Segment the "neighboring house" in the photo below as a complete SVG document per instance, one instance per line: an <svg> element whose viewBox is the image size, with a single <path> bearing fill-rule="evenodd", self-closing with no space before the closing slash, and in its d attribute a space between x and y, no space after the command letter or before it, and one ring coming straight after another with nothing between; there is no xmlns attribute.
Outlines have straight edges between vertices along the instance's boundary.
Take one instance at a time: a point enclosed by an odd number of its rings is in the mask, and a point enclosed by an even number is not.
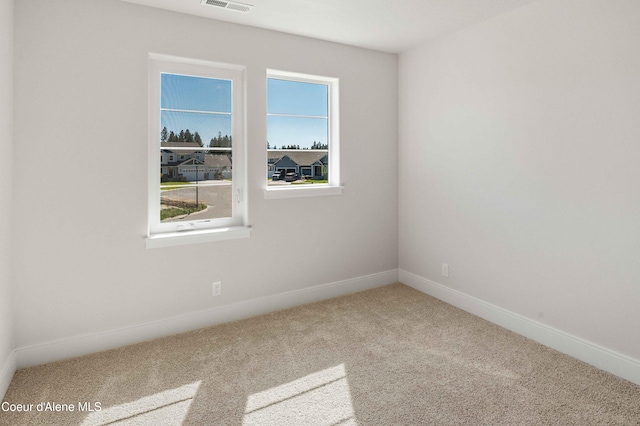
<svg viewBox="0 0 640 426"><path fill-rule="evenodd" d="M230 179L232 176L232 160L230 154L210 154L208 153L204 155L204 163L208 168L210 175L212 172L211 179L217 179L221 178Z"/></svg>
<svg viewBox="0 0 640 426"><path fill-rule="evenodd" d="M161 145L161 181L195 181L216 179L231 178L232 174L232 164L230 156L226 154L215 154L207 153L205 148L194 142L163 142Z"/></svg>
<svg viewBox="0 0 640 426"><path fill-rule="evenodd" d="M328 161L328 152L324 150L299 150L268 150L268 176L270 179L275 171L294 172L301 176L318 179L327 179Z"/></svg>

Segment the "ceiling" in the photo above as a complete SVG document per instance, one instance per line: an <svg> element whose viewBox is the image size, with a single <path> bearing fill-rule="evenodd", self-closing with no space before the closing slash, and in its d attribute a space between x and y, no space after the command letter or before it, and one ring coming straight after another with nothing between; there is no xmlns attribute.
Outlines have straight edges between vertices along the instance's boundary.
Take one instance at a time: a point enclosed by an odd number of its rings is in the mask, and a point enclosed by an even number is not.
<svg viewBox="0 0 640 426"><path fill-rule="evenodd" d="M122 0L128 2L219 20L231 22L362 47L390 53L399 53L446 34L512 10L538 0L237 0L255 6L249 13L241 13L216 7L201 5L200 0Z"/></svg>

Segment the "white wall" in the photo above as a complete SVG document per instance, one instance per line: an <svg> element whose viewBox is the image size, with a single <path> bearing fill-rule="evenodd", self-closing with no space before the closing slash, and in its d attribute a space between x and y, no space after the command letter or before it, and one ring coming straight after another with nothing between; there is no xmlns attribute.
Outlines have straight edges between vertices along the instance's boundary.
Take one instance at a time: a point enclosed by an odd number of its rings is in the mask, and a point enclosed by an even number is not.
<svg viewBox="0 0 640 426"><path fill-rule="evenodd" d="M15 368L13 357L14 344L13 327L12 294L12 269L11 265L12 253L12 223L13 199L13 67L13 0L0 0L0 127L3 135L0 139L0 305L0 399L4 393Z"/></svg>
<svg viewBox="0 0 640 426"><path fill-rule="evenodd" d="M15 168L16 235L15 248L16 337L19 348L131 325L394 269L397 262L397 56L163 11L112 0L60 0L36 3L16 2L16 21ZM157 249L144 249L147 212L147 52L247 65L248 108L249 216L253 231L250 239ZM269 68L340 77L343 181L346 188L342 196L281 200L263 200L266 165L265 70ZM223 296L211 298L211 281L222 280ZM312 249L304 251L289 248L301 241ZM115 162L112 152L127 153Z"/></svg>
<svg viewBox="0 0 640 426"><path fill-rule="evenodd" d="M635 359L640 359L638 328L640 321L640 49L640 2L633 0L543 0L459 32L399 56L399 268ZM450 278L441 276L441 262L450 264Z"/></svg>

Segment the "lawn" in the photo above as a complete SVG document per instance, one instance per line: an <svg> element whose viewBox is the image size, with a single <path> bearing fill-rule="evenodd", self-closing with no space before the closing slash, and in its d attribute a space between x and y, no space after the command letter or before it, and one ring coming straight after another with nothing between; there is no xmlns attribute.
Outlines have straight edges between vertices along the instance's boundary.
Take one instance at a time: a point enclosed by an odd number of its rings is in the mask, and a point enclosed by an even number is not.
<svg viewBox="0 0 640 426"><path fill-rule="evenodd" d="M206 209L206 204L199 203L197 207L172 207L161 209L161 221L178 216L186 215Z"/></svg>
<svg viewBox="0 0 640 426"><path fill-rule="evenodd" d="M163 182L165 183L161 183L161 190L166 191L164 190L169 190L174 189L185 186L192 185L192 182Z"/></svg>

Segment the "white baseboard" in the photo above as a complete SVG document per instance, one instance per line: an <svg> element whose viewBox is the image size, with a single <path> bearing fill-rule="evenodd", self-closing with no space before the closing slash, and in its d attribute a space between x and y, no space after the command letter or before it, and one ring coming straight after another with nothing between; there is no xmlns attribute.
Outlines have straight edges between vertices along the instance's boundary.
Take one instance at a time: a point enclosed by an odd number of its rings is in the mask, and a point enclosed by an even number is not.
<svg viewBox="0 0 640 426"><path fill-rule="evenodd" d="M600 346L562 331L535 321L438 283L400 269L398 275L400 282L452 305L533 340L603 370L634 383L640 385L640 360L635 359Z"/></svg>
<svg viewBox="0 0 640 426"><path fill-rule="evenodd" d="M2 401L17 368L16 353L14 349L4 363L0 372L0 401Z"/></svg>
<svg viewBox="0 0 640 426"><path fill-rule="evenodd" d="M398 281L398 270L393 270L359 277L240 302L205 310L116 329L84 334L22 347L16 348L17 368L23 368L110 349L209 326L250 317L299 305L327 299L394 283Z"/></svg>

